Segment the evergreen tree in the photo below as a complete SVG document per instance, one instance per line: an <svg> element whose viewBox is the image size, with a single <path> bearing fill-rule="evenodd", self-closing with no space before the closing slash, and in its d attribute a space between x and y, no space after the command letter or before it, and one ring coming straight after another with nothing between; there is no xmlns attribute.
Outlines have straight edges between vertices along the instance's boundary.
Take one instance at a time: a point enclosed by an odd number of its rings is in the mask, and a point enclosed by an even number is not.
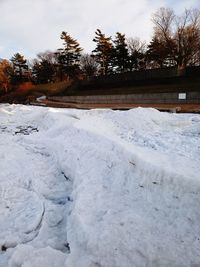
<svg viewBox="0 0 200 267"><path fill-rule="evenodd" d="M106 75L112 72L112 66L113 50L113 46L112 42L111 37L106 37L98 28L95 33L96 35L94 39L92 40L96 43L96 47L94 51L93 49L93 56L100 65L100 72L101 74Z"/></svg>
<svg viewBox="0 0 200 267"><path fill-rule="evenodd" d="M117 32L116 35L114 42L113 62L114 70L116 67L116 71L121 73L127 71L129 58L127 45L125 37L125 34L124 34Z"/></svg>
<svg viewBox="0 0 200 267"><path fill-rule="evenodd" d="M32 68L32 74L33 78L36 83L47 83L56 80L57 63L55 53L54 53L50 51L46 51L46 52L38 54L37 56L38 58L33 61Z"/></svg>
<svg viewBox="0 0 200 267"><path fill-rule="evenodd" d="M34 79L36 83L45 83L52 82L54 77L55 69L55 67L46 60L44 60L40 62L36 60L33 65L32 69L32 73L35 79Z"/></svg>
<svg viewBox="0 0 200 267"><path fill-rule="evenodd" d="M61 35L61 40L65 41L63 43L63 45L64 47L58 50L57 54L58 62L60 67L61 75L62 76L66 74L71 77L72 77L78 73L79 67L80 58L82 49L77 41L78 40L73 39L68 33L63 31Z"/></svg>
<svg viewBox="0 0 200 267"><path fill-rule="evenodd" d="M11 61L13 65L14 70L14 74L12 78L12 83L19 83L26 80L28 75L28 68L27 61L24 57L24 56L19 53L16 53L11 59Z"/></svg>
<svg viewBox="0 0 200 267"><path fill-rule="evenodd" d="M161 68L166 67L173 65L173 62L170 55L170 51L168 47L165 42L158 37L154 36L149 45L148 44L148 49L146 54L149 67L151 68L151 67L155 68L157 67Z"/></svg>

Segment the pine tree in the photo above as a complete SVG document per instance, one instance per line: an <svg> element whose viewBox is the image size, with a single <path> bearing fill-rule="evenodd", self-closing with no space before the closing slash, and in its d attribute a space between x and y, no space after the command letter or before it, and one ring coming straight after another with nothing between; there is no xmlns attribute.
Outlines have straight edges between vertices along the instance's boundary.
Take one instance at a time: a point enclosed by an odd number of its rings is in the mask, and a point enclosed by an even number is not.
<svg viewBox="0 0 200 267"><path fill-rule="evenodd" d="M14 75L12 81L14 83L18 83L24 81L26 78L28 70L27 60L24 57L24 56L19 53L17 53L11 58L11 62L13 63L14 73Z"/></svg>
<svg viewBox="0 0 200 267"><path fill-rule="evenodd" d="M92 40L96 43L96 47L95 50L92 51L93 55L93 56L100 65L100 73L104 75L106 75L112 72L112 66L113 50L113 46L112 42L111 37L106 37L98 28L95 33L96 35L94 39Z"/></svg>
<svg viewBox="0 0 200 267"><path fill-rule="evenodd" d="M79 69L79 65L81 53L82 49L77 41L78 40L73 39L68 33L63 31L61 35L61 40L65 41L63 43L64 48L59 49L57 53L58 60L61 70L64 74L66 74L71 77L75 75Z"/></svg>
<svg viewBox="0 0 200 267"><path fill-rule="evenodd" d="M124 34L117 32L116 35L114 42L114 46L113 61L113 65L115 69L116 67L116 71L121 73L127 71L128 64L129 58L127 45L126 41L125 34Z"/></svg>
<svg viewBox="0 0 200 267"><path fill-rule="evenodd" d="M149 63L150 67L152 64L152 67L157 67L162 68L166 66L167 64L168 53L167 48L165 42L164 42L158 38L159 37L154 36L151 41L149 45L148 46L147 55L147 59Z"/></svg>

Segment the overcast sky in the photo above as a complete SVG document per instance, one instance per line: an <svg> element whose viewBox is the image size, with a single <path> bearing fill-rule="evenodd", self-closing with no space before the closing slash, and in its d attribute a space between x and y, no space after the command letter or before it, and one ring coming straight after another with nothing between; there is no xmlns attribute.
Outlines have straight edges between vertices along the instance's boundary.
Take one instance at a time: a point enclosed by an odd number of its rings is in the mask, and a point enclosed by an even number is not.
<svg viewBox="0 0 200 267"><path fill-rule="evenodd" d="M47 50L55 50L62 46L60 35L62 31L67 31L73 37L79 41L85 52L89 52L94 49L95 45L92 41L94 33L97 28L101 29L105 34L114 36L117 31L125 33L127 37L138 37L143 40L149 41L151 37L153 28L151 21L151 15L160 7L172 7L178 13L182 12L185 8L196 7L200 8L200 0L0 0L0 58L10 58L14 53L19 52L26 56L25 57L30 59L36 57L37 52L43 52Z"/></svg>

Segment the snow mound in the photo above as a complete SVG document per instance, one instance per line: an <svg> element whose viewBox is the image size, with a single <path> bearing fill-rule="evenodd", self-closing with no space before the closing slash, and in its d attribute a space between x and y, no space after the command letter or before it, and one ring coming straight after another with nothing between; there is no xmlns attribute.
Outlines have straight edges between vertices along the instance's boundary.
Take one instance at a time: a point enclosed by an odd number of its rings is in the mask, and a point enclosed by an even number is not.
<svg viewBox="0 0 200 267"><path fill-rule="evenodd" d="M14 247L21 243L25 243L31 240L36 236L40 226L44 212L44 208L42 202L34 192L28 192L28 191L18 187L10 187L8 183L3 183L2 182L0 192L0 247L4 246L6 248Z"/></svg>
<svg viewBox="0 0 200 267"><path fill-rule="evenodd" d="M141 267L170 266L177 267L200 266L200 174L200 116L192 114L176 114L162 113L156 110L139 108L127 111L97 110L86 111L69 109L59 109L13 105L0 105L0 112L0 199L0 243L1 247L0 258L0 266L19 267L34 267L38 266L49 267L61 266L78 267Z"/></svg>
<svg viewBox="0 0 200 267"><path fill-rule="evenodd" d="M64 266L65 264L65 256L64 254L49 247L44 248L40 249L34 249L33 247L26 245L22 245L18 247L14 253L12 258L9 262L8 267L16 267L20 266L25 267L36 267L40 266L44 267L49 266L53 267Z"/></svg>

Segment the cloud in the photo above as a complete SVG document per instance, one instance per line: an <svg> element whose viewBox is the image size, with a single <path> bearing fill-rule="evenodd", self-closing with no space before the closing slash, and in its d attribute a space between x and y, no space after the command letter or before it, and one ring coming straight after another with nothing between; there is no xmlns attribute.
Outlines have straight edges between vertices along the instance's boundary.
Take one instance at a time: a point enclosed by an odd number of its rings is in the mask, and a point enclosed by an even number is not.
<svg viewBox="0 0 200 267"><path fill-rule="evenodd" d="M59 37L62 31L66 31L79 41L81 45L88 52L95 48L93 41L95 29L100 28L107 35L115 35L115 32L120 31L126 34L127 37L139 37L144 40L149 41L152 31L151 15L158 7L170 5L180 10L192 5L197 6L199 1L193 0L174 1L168 0L138 0L140 1L126 0L64 0L0 0L1 22L0 26L1 46L5 48L0 50L0 57L5 57L9 58L16 52L21 52L27 57L33 57L39 52L49 49L54 50L60 47L62 43Z"/></svg>

